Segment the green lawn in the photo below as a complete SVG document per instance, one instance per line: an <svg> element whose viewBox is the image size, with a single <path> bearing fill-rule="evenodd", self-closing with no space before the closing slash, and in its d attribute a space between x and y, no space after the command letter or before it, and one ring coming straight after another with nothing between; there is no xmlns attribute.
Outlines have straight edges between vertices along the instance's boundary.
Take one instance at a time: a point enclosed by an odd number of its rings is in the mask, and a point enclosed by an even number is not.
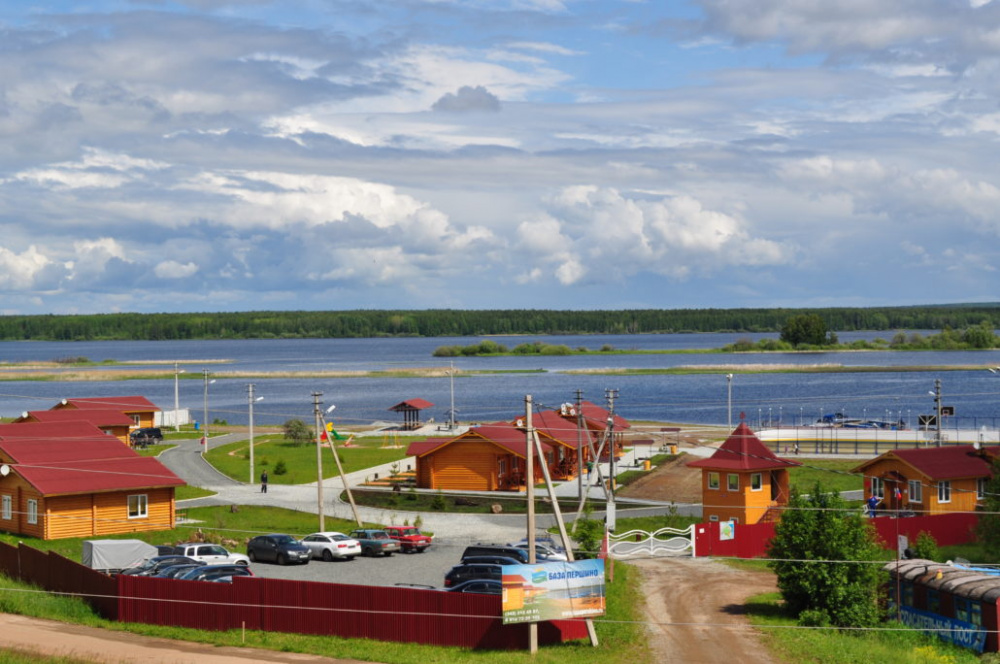
<svg viewBox="0 0 1000 664"><path fill-rule="evenodd" d="M266 468L269 474L269 482L276 484L302 484L317 481L317 457L315 443L300 445L286 441L282 435L256 436L254 441L256 477ZM386 439L379 437L354 438L351 447L343 447L342 442L337 442L337 450L346 473L352 472L404 459L410 442L424 438L411 436ZM207 460L222 473L236 480L245 482L249 481L249 454L248 441L241 441L212 448L206 456ZM322 447L323 478L333 477L337 475L335 460L329 447ZM287 471L280 475L276 470L278 463L282 461Z"/></svg>
<svg viewBox="0 0 1000 664"><path fill-rule="evenodd" d="M795 460L799 461L804 465L789 469L789 482L792 487L797 487L801 493L810 493L817 481L821 484L823 489L828 492L835 491L861 490L863 486L862 476L858 474L853 474L849 471L861 462L856 460L816 459L800 458Z"/></svg>
<svg viewBox="0 0 1000 664"><path fill-rule="evenodd" d="M822 662L826 664L868 664L872 662L888 662L892 664L974 664L980 662L979 657L971 651L952 646L936 638L903 628L899 623L885 623L880 630L854 632L815 628L809 629L798 628L795 620L782 612L778 593L770 593L750 599L745 606L751 621L764 634L766 643L778 657L787 662Z"/></svg>

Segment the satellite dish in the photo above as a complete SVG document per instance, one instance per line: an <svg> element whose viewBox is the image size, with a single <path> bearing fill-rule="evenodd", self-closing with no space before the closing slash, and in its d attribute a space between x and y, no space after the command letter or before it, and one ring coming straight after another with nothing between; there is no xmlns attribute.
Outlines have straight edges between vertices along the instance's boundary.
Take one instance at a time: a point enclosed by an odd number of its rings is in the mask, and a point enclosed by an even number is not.
<svg viewBox="0 0 1000 664"><path fill-rule="evenodd" d="M975 441L973 444L973 446L975 450L979 450L981 449L981 445L979 441Z"/></svg>
<svg viewBox="0 0 1000 664"><path fill-rule="evenodd" d="M30 414L26 411L23 411L21 415L22 418L27 418L29 415Z"/></svg>
<svg viewBox="0 0 1000 664"><path fill-rule="evenodd" d="M0 464L0 476L1 476L5 477L9 475L10 471L10 466L6 464L2 464L1 466Z"/></svg>

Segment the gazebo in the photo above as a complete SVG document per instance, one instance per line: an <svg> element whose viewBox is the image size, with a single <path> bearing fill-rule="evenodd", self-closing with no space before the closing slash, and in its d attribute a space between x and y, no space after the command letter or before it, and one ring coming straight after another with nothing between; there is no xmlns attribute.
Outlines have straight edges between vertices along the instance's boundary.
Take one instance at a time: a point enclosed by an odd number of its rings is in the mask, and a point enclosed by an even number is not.
<svg viewBox="0 0 1000 664"><path fill-rule="evenodd" d="M419 415L421 410L434 406L434 404L426 400L418 398L414 398L398 403L387 410L395 412L400 412L403 414L404 422L401 428L404 430L411 430L419 428L422 424Z"/></svg>

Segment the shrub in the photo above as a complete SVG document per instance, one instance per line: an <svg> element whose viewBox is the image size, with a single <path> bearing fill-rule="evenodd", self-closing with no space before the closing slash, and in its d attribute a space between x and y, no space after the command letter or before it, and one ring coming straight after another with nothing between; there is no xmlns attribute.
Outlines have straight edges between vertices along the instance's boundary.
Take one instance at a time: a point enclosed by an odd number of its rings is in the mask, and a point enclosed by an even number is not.
<svg viewBox="0 0 1000 664"><path fill-rule="evenodd" d="M936 540L931 534L922 530L918 535L915 542L910 549L914 557L929 560L938 560L940 554Z"/></svg>
<svg viewBox="0 0 1000 664"><path fill-rule="evenodd" d="M283 475L287 473L287 468L284 459L279 459L275 465L273 471L274 475Z"/></svg>
<svg viewBox="0 0 1000 664"><path fill-rule="evenodd" d="M447 504L443 493L439 491L435 496L431 504L431 508L436 511L443 511L447 508Z"/></svg>

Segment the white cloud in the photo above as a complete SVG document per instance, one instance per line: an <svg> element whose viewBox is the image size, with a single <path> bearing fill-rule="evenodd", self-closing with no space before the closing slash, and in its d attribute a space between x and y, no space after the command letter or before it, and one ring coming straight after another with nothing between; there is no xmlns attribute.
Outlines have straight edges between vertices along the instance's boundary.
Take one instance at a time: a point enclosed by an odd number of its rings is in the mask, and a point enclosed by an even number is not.
<svg viewBox="0 0 1000 664"><path fill-rule="evenodd" d="M31 246L19 254L5 247L0 247L0 289L11 291L35 289L38 285L37 281L39 277L53 262L50 258L38 251L37 247Z"/></svg>
<svg viewBox="0 0 1000 664"><path fill-rule="evenodd" d="M163 279L182 279L195 275L199 270L198 266L192 262L182 263L172 260L169 260L158 263L154 268L154 272L157 277Z"/></svg>

